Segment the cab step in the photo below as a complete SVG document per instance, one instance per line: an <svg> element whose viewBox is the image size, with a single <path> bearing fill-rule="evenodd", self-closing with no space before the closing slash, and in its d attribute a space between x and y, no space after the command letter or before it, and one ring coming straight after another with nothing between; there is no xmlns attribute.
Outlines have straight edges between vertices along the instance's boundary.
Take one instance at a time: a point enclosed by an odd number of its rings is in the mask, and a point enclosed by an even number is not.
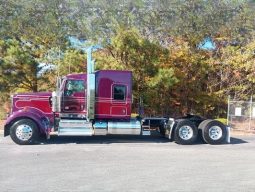
<svg viewBox="0 0 255 192"><path fill-rule="evenodd" d="M147 135L151 135L151 129L150 125L142 125L142 135L146 136Z"/></svg>
<svg viewBox="0 0 255 192"><path fill-rule="evenodd" d="M142 133L143 136L146 136L151 135L151 131L145 130L143 130Z"/></svg>

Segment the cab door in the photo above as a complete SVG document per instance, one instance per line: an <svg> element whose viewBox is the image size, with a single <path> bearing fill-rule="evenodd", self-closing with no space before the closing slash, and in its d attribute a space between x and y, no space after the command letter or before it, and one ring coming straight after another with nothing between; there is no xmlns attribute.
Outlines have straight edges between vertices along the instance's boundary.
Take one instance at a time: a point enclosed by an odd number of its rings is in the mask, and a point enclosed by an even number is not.
<svg viewBox="0 0 255 192"><path fill-rule="evenodd" d="M62 111L67 113L81 113L85 112L86 108L86 100L85 98L86 92L84 80L78 80L74 79L70 80L66 80L63 94L62 103Z"/></svg>

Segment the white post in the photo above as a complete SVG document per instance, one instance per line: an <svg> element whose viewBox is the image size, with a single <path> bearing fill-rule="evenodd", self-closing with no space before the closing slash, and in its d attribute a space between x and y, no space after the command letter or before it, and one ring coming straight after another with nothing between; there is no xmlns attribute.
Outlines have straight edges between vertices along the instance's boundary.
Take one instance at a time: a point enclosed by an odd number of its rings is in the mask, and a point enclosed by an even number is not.
<svg viewBox="0 0 255 192"><path fill-rule="evenodd" d="M253 99L251 95L250 102L250 113L249 126L249 131L251 131L251 127L252 115L252 101Z"/></svg>
<svg viewBox="0 0 255 192"><path fill-rule="evenodd" d="M230 94L228 97L228 102L227 115L227 124L229 127L229 120L230 106Z"/></svg>
<svg viewBox="0 0 255 192"><path fill-rule="evenodd" d="M231 142L230 139L231 138L230 131L229 119L230 113L230 94L228 97L228 101L227 116L227 124L226 128L227 132L226 142L229 143Z"/></svg>

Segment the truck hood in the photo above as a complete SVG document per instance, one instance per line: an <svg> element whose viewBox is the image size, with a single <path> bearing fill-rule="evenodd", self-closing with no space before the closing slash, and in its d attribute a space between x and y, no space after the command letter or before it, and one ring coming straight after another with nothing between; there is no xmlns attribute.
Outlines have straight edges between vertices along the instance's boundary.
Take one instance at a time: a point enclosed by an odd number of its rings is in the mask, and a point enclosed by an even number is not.
<svg viewBox="0 0 255 192"><path fill-rule="evenodd" d="M38 92L34 93L20 93L13 95L12 100L12 113L14 113L23 109L31 109L40 111L41 113L48 114L52 114L51 106L49 101L52 94L51 92Z"/></svg>

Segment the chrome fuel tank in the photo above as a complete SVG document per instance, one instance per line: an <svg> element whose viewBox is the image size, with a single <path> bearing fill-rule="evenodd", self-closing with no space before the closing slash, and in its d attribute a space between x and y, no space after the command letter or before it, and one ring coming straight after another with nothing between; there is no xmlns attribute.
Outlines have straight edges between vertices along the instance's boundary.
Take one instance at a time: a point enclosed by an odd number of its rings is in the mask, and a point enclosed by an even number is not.
<svg viewBox="0 0 255 192"><path fill-rule="evenodd" d="M131 119L130 121L120 122L108 122L108 134L114 134L131 135L140 135L141 133L141 122L135 119Z"/></svg>

